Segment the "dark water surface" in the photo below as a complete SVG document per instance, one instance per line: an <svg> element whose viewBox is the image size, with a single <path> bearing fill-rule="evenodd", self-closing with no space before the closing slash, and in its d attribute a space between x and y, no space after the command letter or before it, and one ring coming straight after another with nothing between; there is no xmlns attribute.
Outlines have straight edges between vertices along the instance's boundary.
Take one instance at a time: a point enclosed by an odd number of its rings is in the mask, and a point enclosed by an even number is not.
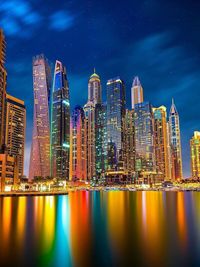
<svg viewBox="0 0 200 267"><path fill-rule="evenodd" d="M191 266L200 266L200 193L193 192L75 192L66 196L24 197L12 198L8 197L0 198L0 266L81 266L150 266L154 267L161 266L174 266L178 267Z"/></svg>

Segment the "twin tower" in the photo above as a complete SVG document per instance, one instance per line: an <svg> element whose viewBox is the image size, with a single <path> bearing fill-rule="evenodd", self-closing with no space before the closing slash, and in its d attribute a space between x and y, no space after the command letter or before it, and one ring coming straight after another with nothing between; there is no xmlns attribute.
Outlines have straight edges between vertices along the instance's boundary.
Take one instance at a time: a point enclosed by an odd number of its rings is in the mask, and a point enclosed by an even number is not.
<svg viewBox="0 0 200 267"><path fill-rule="evenodd" d="M66 69L60 61L56 61L52 81L51 69L47 60L42 54L33 58L33 79L34 101L33 133L31 151L29 173L29 179L33 179L35 177L54 177L65 178L69 176L69 154L70 144L69 146L70 138L70 115L69 92L69 88L66 73Z"/></svg>

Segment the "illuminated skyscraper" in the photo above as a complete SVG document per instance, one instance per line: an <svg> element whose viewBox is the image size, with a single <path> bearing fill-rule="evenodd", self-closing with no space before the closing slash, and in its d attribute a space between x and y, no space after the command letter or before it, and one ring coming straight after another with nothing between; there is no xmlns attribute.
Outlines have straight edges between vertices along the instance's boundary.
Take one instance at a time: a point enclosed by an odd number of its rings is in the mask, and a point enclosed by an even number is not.
<svg viewBox="0 0 200 267"><path fill-rule="evenodd" d="M134 111L133 109L131 110L126 110L125 120L124 125L124 136L125 134L124 143L124 164L125 170L128 174L132 175L134 173L135 169L135 142L134 119Z"/></svg>
<svg viewBox="0 0 200 267"><path fill-rule="evenodd" d="M145 172L154 172L155 170L155 158L154 139L153 118L152 105L148 102L145 102L141 103L135 104L134 113L135 139L135 158L136 156L135 167L136 171Z"/></svg>
<svg viewBox="0 0 200 267"><path fill-rule="evenodd" d="M85 139L86 145L86 151L87 159L86 157L87 165L87 179L91 179L95 176L96 176L96 158L95 151L96 153L95 140L95 104L89 101L88 101L86 105L84 107L85 118L85 122L86 136L85 134L86 141Z"/></svg>
<svg viewBox="0 0 200 267"><path fill-rule="evenodd" d="M97 119L97 114L101 114L97 111L96 113L95 110L96 104L101 105L102 98L101 93L101 83L99 75L95 73L95 69L94 72L90 77L88 83L88 102L84 105L85 118L86 136L85 134L86 142L87 166L87 179L91 179L96 176L96 152L99 153L97 147L97 152L96 149L96 141L95 134L99 133L97 132L95 128L95 124Z"/></svg>
<svg viewBox="0 0 200 267"><path fill-rule="evenodd" d="M7 94L6 95L6 118L5 135L5 139L6 149L8 154L17 158L19 171L19 179L24 173L24 155L25 141L26 119L26 109L23 101Z"/></svg>
<svg viewBox="0 0 200 267"><path fill-rule="evenodd" d="M33 58L33 79L34 101L33 131L32 142L30 160L29 175L29 179L33 179L35 177L45 177L50 176L50 134L49 111L49 105L51 82L51 74L50 67L47 60L43 55L39 55Z"/></svg>
<svg viewBox="0 0 200 267"><path fill-rule="evenodd" d="M182 179L182 162L181 145L180 128L179 119L179 115L177 111L176 107L173 100L172 99L172 103L169 116L169 124L170 142L171 150L172 170L172 179Z"/></svg>
<svg viewBox="0 0 200 267"><path fill-rule="evenodd" d="M136 76L133 81L131 90L132 104L132 109L134 109L134 105L140 103L142 103L144 101L143 98L143 89L140 82L139 78Z"/></svg>
<svg viewBox="0 0 200 267"><path fill-rule="evenodd" d="M90 77L88 84L88 101L93 103L94 104L98 104L102 102L102 92L100 78L98 74L97 75L94 68L94 72Z"/></svg>
<svg viewBox="0 0 200 267"><path fill-rule="evenodd" d="M107 167L107 124L106 109L106 105L102 104L96 104L95 109L95 143L96 149L95 153L96 163L96 172L97 176L99 176L104 172L106 171Z"/></svg>
<svg viewBox="0 0 200 267"><path fill-rule="evenodd" d="M115 164L113 161L113 168L110 166L112 170L122 170L124 169L123 162L123 157L124 133L123 129L124 127L123 122L124 124L125 110L125 87L124 82L119 78L121 77L116 77L116 78L108 80L107 83L107 129L108 143L112 144L112 149L115 145L116 149L116 160ZM110 154L109 150L108 153Z"/></svg>
<svg viewBox="0 0 200 267"><path fill-rule="evenodd" d="M168 136L167 125L167 117L166 108L165 106L161 106L157 108L153 108L154 118L154 127L155 147L155 153L156 169L157 173L161 173L162 175L163 180L169 179L171 178L170 169L170 163L169 158L170 156L168 152L169 152Z"/></svg>
<svg viewBox="0 0 200 267"><path fill-rule="evenodd" d="M190 141L191 160L191 170L192 178L200 178L200 133L199 131L195 131L193 136Z"/></svg>
<svg viewBox="0 0 200 267"><path fill-rule="evenodd" d="M5 61L6 45L4 35L2 30L0 28L0 151L4 142L4 124L5 114L4 116L5 109L5 105L6 87L6 77L7 75L5 67Z"/></svg>
<svg viewBox="0 0 200 267"><path fill-rule="evenodd" d="M71 136L70 147L70 157L71 163L70 161L71 167L71 175L70 175L72 180L78 179L82 180L86 180L87 179L86 166L86 153L85 132L85 120L84 113L83 109L79 106L76 106L74 110L73 111L71 119L71 128L70 126L71 131L70 136Z"/></svg>
<svg viewBox="0 0 200 267"><path fill-rule="evenodd" d="M51 127L51 166L52 176L62 179L69 179L69 161L70 139L70 112L69 91L69 87L67 78L66 69L60 61L56 61L55 66L53 84L52 94Z"/></svg>

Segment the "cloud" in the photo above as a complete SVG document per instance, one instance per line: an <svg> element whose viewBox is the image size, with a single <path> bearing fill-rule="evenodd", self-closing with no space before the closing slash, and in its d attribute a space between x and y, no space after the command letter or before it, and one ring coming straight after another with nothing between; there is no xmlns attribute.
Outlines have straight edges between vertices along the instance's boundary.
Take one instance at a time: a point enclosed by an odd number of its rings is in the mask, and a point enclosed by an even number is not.
<svg viewBox="0 0 200 267"><path fill-rule="evenodd" d="M59 31L63 31L69 28L73 25L74 21L74 16L71 14L69 12L60 10L56 12L50 16L50 28Z"/></svg>
<svg viewBox="0 0 200 267"><path fill-rule="evenodd" d="M0 4L0 27L2 27L7 35L16 37L25 38L30 37L32 32L41 21L42 20L42 16L36 11L33 8L27 1L23 0L8 0Z"/></svg>

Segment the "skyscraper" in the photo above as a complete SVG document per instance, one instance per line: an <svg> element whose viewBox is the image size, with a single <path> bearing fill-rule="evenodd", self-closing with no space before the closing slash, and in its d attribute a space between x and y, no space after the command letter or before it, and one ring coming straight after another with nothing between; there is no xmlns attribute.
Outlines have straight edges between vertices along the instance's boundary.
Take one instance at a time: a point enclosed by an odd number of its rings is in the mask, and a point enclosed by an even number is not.
<svg viewBox="0 0 200 267"><path fill-rule="evenodd" d="M95 109L95 145L96 149L95 154L96 168L96 172L97 176L99 176L104 172L106 171L107 167L107 124L106 109L106 105L102 104L96 104Z"/></svg>
<svg viewBox="0 0 200 267"><path fill-rule="evenodd" d="M124 169L123 162L123 157L124 133L123 128L124 128L125 106L125 87L124 82L119 78L121 77L116 77L116 78L108 80L107 83L107 129L108 143L112 143L112 147L113 149L113 144L116 148L116 161L117 161L113 166L113 170L118 169L118 170L122 170ZM110 154L109 150L108 153Z"/></svg>
<svg viewBox="0 0 200 267"><path fill-rule="evenodd" d="M87 179L86 166L86 159L87 153L86 155L85 130L85 118L83 109L79 106L76 106L73 111L71 118L71 128L70 126L71 131L70 135L71 139L70 144L70 157L71 163L70 161L71 167L71 175L70 175L72 180L78 179L82 180L86 180Z"/></svg>
<svg viewBox="0 0 200 267"><path fill-rule="evenodd" d="M135 167L136 171L143 172L154 172L155 170L155 158L154 139L153 118L152 105L148 102L145 102L141 103L135 104L134 115L135 137L135 158L136 156Z"/></svg>
<svg viewBox="0 0 200 267"><path fill-rule="evenodd" d="M125 134L124 143L124 164L125 170L127 174L132 175L135 171L135 142L134 119L134 111L133 109L131 110L126 110L125 120L124 125L124 136Z"/></svg>
<svg viewBox="0 0 200 267"><path fill-rule="evenodd" d="M144 101L143 96L143 89L140 82L139 78L136 76L133 80L131 91L132 105L132 109L134 109L134 105L140 103L142 103Z"/></svg>
<svg viewBox="0 0 200 267"><path fill-rule="evenodd" d="M180 127L179 119L179 115L173 100L172 99L172 103L169 116L169 123L170 143L171 149L172 169L172 179L182 179L182 161L181 146Z"/></svg>
<svg viewBox="0 0 200 267"><path fill-rule="evenodd" d="M199 131L195 131L193 136L190 141L191 160L191 170L192 178L200 178L200 133Z"/></svg>
<svg viewBox="0 0 200 267"><path fill-rule="evenodd" d="M94 68L94 72L90 77L88 84L88 101L93 103L94 104L98 104L102 102L102 94L101 83L100 78L98 74L97 75Z"/></svg>
<svg viewBox="0 0 200 267"><path fill-rule="evenodd" d="M96 140L95 134L99 131L96 131L95 126L95 124L97 120L97 115L101 114L97 111L95 112L96 105L98 104L98 107L100 107L102 99L101 90L101 83L99 75L97 75L94 69L94 73L90 76L88 83L88 100L86 104L84 106L85 120L86 134L85 139L86 137L86 144L87 166L87 179L91 179L96 176L96 153L98 154L98 147L96 152Z"/></svg>
<svg viewBox="0 0 200 267"><path fill-rule="evenodd" d="M66 69L61 62L57 60L55 65L52 94L51 115L51 170L52 176L61 179L69 179L69 162L70 140L70 112L69 91L69 87L67 78Z"/></svg>
<svg viewBox="0 0 200 267"><path fill-rule="evenodd" d="M154 128L155 148L155 155L156 167L156 171L162 175L163 180L172 178L171 177L170 172L170 166L169 153L168 146L169 148L168 140L167 121L167 117L166 108L165 106L161 106L157 108L153 108L154 120Z"/></svg>
<svg viewBox="0 0 200 267"><path fill-rule="evenodd" d="M93 102L89 101L88 101L86 105L84 105L85 121L86 136L85 134L86 141L85 139L86 145L86 152L87 158L86 157L87 166L87 179L92 179L95 175L96 177L96 158L95 151L96 153L95 140L95 105Z"/></svg>
<svg viewBox="0 0 200 267"><path fill-rule="evenodd" d="M24 173L24 157L25 141L26 119L26 109L23 101L7 94L6 95L6 114L5 135L5 139L6 149L8 154L17 158L19 171L19 179Z"/></svg>
<svg viewBox="0 0 200 267"><path fill-rule="evenodd" d="M45 177L50 176L50 134L49 111L50 90L51 86L51 74L50 67L46 58L42 55L39 55L33 58L33 79L34 101L33 131L32 144L31 151L29 173L29 179L33 179L35 177Z"/></svg>
<svg viewBox="0 0 200 267"><path fill-rule="evenodd" d="M4 142L4 128L5 120L4 122L5 117L5 113L4 115L5 109L5 105L6 87L6 79L7 75L5 67L5 59L6 47L5 38L2 29L0 29L0 151Z"/></svg>

